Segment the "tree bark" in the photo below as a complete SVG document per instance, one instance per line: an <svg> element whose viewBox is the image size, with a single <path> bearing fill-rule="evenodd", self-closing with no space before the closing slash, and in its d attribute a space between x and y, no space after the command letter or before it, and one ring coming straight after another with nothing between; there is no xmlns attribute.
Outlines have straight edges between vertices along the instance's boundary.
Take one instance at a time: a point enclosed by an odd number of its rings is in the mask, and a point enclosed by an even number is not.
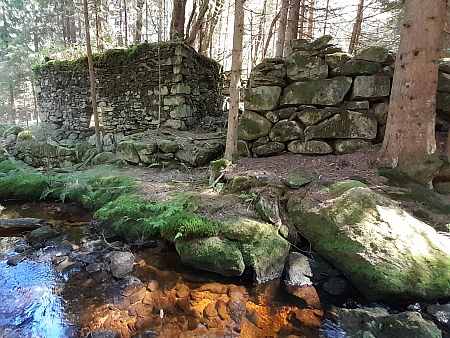
<svg viewBox="0 0 450 338"><path fill-rule="evenodd" d="M313 37L314 18L314 6L315 2L314 0L310 0L309 14L308 23L308 30L307 34L310 39L314 38Z"/></svg>
<svg viewBox="0 0 450 338"><path fill-rule="evenodd" d="M243 27L244 23L244 4L245 0L235 0L234 28L233 41L233 47L230 84L230 109L228 117L228 124L226 146L224 158L230 161L236 156L237 152L238 131L239 99L239 90L238 85L240 81L242 64Z"/></svg>
<svg viewBox="0 0 450 338"><path fill-rule="evenodd" d="M402 169L426 162L436 150L435 133L435 101L437 86L439 59L441 48L441 30L443 29L446 17L446 0L423 1L419 0L405 0L403 29L396 61L385 138L379 156L379 166Z"/></svg>
<svg viewBox="0 0 450 338"><path fill-rule="evenodd" d="M306 7L307 9L306 3L305 5L306 0L302 0L301 2L301 6L299 22L299 38L304 38L305 34L305 28L306 16L305 18L306 12Z"/></svg>
<svg viewBox="0 0 450 338"><path fill-rule="evenodd" d="M289 4L289 0L282 0L281 5L281 13L278 27L278 31L275 49L275 57L283 57L284 46L286 34L286 29Z"/></svg>
<svg viewBox="0 0 450 338"><path fill-rule="evenodd" d="M349 54L353 54L354 53L359 41L359 39L361 32L361 28L363 20L363 18L364 0L360 0L357 11L357 15L356 20L353 27L351 38L349 46Z"/></svg>
<svg viewBox="0 0 450 338"><path fill-rule="evenodd" d="M92 102L92 106L94 119L96 139L96 147L99 152L101 151L101 145L99 127L99 119L97 107L96 94L96 88L94 71L91 45L90 36L90 30L88 10L88 5L87 0L83 0L84 8L85 27L86 33L87 56L88 60L89 76Z"/></svg>
<svg viewBox="0 0 450 338"><path fill-rule="evenodd" d="M287 24L283 55L287 57L292 53L291 45L291 40L296 39L298 34L298 29L300 9L300 0L291 0L290 3Z"/></svg>
<svg viewBox="0 0 450 338"><path fill-rule="evenodd" d="M177 39L184 39L184 30L186 10L186 0L173 0L173 12L172 19L171 23L170 36L172 40Z"/></svg>
<svg viewBox="0 0 450 338"><path fill-rule="evenodd" d="M268 50L269 45L274 33L274 29L280 17L281 13L281 11L279 11L273 19L270 26L266 41L264 47L262 55L262 58L265 58Z"/></svg>
<svg viewBox="0 0 450 338"><path fill-rule="evenodd" d="M186 40L186 43L192 46L196 40L197 36L202 29L204 22L205 16L209 7L209 1L207 0L202 0L199 8L199 12L195 22L193 22L191 31L188 34L188 36Z"/></svg>
<svg viewBox="0 0 450 338"><path fill-rule="evenodd" d="M144 1L142 0L138 0L137 3L136 23L135 24L135 38L134 40L135 44L140 44L142 39L142 35L143 17L143 9Z"/></svg>

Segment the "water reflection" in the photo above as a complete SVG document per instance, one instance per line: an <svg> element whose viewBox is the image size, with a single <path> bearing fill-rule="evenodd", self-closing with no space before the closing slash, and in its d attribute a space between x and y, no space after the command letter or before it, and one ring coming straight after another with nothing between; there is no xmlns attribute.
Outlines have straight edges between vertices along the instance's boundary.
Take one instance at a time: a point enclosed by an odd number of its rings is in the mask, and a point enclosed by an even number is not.
<svg viewBox="0 0 450 338"><path fill-rule="evenodd" d="M0 262L0 337L37 337L54 338L69 337L69 329L63 317L64 312L62 299L58 294L58 290L61 286L59 279L55 274L50 263L27 260L22 262L16 266L7 266L5 256L12 254L11 247L18 238L0 238L0 251L2 255Z"/></svg>

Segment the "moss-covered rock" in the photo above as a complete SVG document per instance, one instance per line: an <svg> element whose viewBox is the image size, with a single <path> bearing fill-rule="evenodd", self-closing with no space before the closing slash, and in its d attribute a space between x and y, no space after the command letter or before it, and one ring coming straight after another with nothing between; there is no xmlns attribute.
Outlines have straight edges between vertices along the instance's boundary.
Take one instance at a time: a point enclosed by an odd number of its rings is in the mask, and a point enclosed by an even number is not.
<svg viewBox="0 0 450 338"><path fill-rule="evenodd" d="M269 142L256 147L252 148L253 153L259 156L272 156L280 153L285 150L285 144L281 142Z"/></svg>
<svg viewBox="0 0 450 338"><path fill-rule="evenodd" d="M262 60L262 62L254 67L251 72L249 81L251 87L268 86L275 86L284 87L287 85L286 76L286 69L285 60L281 58L270 58Z"/></svg>
<svg viewBox="0 0 450 338"><path fill-rule="evenodd" d="M176 142L172 140L168 139L164 140L162 140L157 142L157 146L160 151L164 153L175 153L180 147L180 145Z"/></svg>
<svg viewBox="0 0 450 338"><path fill-rule="evenodd" d="M251 267L254 271L254 281L257 283L262 283L280 276L283 270L285 261L291 244L279 235L276 227L270 224L254 220L243 218L231 224L227 229L223 230L223 235L239 243L246 266Z"/></svg>
<svg viewBox="0 0 450 338"><path fill-rule="evenodd" d="M17 134L17 142L30 140L34 140L35 138L35 137L34 133L30 130L24 130Z"/></svg>
<svg viewBox="0 0 450 338"><path fill-rule="evenodd" d="M288 78L293 82L300 81L309 81L321 79L326 79L328 75L328 66L322 58L316 57L311 57L303 56L300 52L296 52L291 55L288 60L288 65L286 69Z"/></svg>
<svg viewBox="0 0 450 338"><path fill-rule="evenodd" d="M245 89L245 93L244 100L246 110L259 111L269 111L278 108L278 106L282 89L277 86L263 86L260 87Z"/></svg>
<svg viewBox="0 0 450 338"><path fill-rule="evenodd" d="M341 53L337 52L339 53L334 53L325 55L325 61L328 65L330 69L333 69L338 67L346 63L351 60L352 56L349 54L345 53Z"/></svg>
<svg viewBox="0 0 450 338"><path fill-rule="evenodd" d="M333 313L338 323L345 331L348 337L361 337L365 338L378 337L395 338L399 337L418 338L442 338L442 333L434 323L427 321L417 312L404 312L397 314L389 314L387 310L383 308L369 308L347 309L340 309L336 308Z"/></svg>
<svg viewBox="0 0 450 338"><path fill-rule="evenodd" d="M312 244L313 248L337 268L369 299L380 299L393 302L397 300L437 299L450 296L450 239L437 233L433 228L412 217L401 209L392 201L363 187L356 187L348 190L334 200L331 204L321 205L309 198L289 203L289 214L298 229Z"/></svg>
<svg viewBox="0 0 450 338"><path fill-rule="evenodd" d="M390 93L390 77L385 75L374 75L372 76L357 76L354 81L353 85L353 89L350 96L351 100L376 100L384 97L388 97Z"/></svg>
<svg viewBox="0 0 450 338"><path fill-rule="evenodd" d="M347 138L366 139L370 140L375 138L377 133L377 121L371 117L358 112L350 111L343 111L341 114L337 114L326 120L316 125L305 128L305 140L318 139L341 138Z"/></svg>
<svg viewBox="0 0 450 338"><path fill-rule="evenodd" d="M132 141L123 141L118 144L116 150L116 155L118 159L121 159L131 163L135 163L136 164L140 162L140 159L138 154L134 146L134 142Z"/></svg>
<svg viewBox="0 0 450 338"><path fill-rule="evenodd" d="M227 276L240 276L244 272L245 266L243 257L238 245L238 244L227 239L223 239L218 237L211 237L209 238L200 238L183 241L176 241L175 244L176 249L181 258L182 262L187 265L204 270L215 272Z"/></svg>
<svg viewBox="0 0 450 338"><path fill-rule="evenodd" d="M15 125L10 127L3 132L3 137L6 138L10 135L15 135L17 136L20 132L24 131L24 128L20 126Z"/></svg>
<svg viewBox="0 0 450 338"><path fill-rule="evenodd" d="M343 140L338 140L334 141L332 145L333 147L333 152L336 154L350 154L355 152L361 149L368 148L372 145L372 142L368 140L356 139L341 139Z"/></svg>
<svg viewBox="0 0 450 338"><path fill-rule="evenodd" d="M386 48L379 46L373 46L366 48L361 51L356 55L356 59L361 60L371 61L374 62L383 63L387 60L389 53L389 52Z"/></svg>
<svg viewBox="0 0 450 338"><path fill-rule="evenodd" d="M102 152L98 154L94 156L94 157L92 160L92 164L95 165L99 165L103 164L112 163L116 160L116 155L112 152Z"/></svg>
<svg viewBox="0 0 450 338"><path fill-rule="evenodd" d="M356 60L351 62L348 62L330 71L330 76L350 76L369 75L373 75L377 73L382 68L380 63L362 60Z"/></svg>
<svg viewBox="0 0 450 338"><path fill-rule="evenodd" d="M348 77L337 77L330 79L325 79L307 82L296 82L285 88L280 104L281 106L298 105L306 104L305 105L313 104L318 105L336 105L343 101L344 97L350 89L352 83L352 79Z"/></svg>
<svg viewBox="0 0 450 338"><path fill-rule="evenodd" d="M240 119L238 129L239 139L246 140L255 140L268 135L272 127L272 123L264 117L257 113L247 110L245 110Z"/></svg>
<svg viewBox="0 0 450 338"><path fill-rule="evenodd" d="M300 140L296 140L289 143L287 147L290 152L297 154L308 154L313 155L311 154L322 155L329 154L333 151L330 145L324 141L318 140L312 140L306 141Z"/></svg>
<svg viewBox="0 0 450 338"><path fill-rule="evenodd" d="M269 134L269 138L273 141L278 142L284 142L297 139L304 139L304 133L302 128L297 121L293 121L285 120L281 120L274 125L271 130Z"/></svg>

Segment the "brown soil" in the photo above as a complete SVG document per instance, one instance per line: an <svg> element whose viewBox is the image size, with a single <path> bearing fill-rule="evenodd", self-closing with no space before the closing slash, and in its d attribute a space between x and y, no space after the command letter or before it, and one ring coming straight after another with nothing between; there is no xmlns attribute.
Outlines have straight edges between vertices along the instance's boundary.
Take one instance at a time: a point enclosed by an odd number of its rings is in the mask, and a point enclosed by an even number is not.
<svg viewBox="0 0 450 338"><path fill-rule="evenodd" d="M320 183L340 181L355 178L362 180L373 190L399 200L399 204L406 210L412 213L425 207L417 203L401 201L401 196L405 193L405 189L387 185L388 180L384 177L379 175L377 169L374 165L381 145L375 145L368 149L361 150L355 153L342 155L307 156L288 153L277 156L261 158L240 158L228 168L224 176L225 183L235 176L241 174L248 174L273 184L280 183L293 170L300 170L308 173L313 182ZM207 167L193 168L186 166L177 169L170 169L135 167L131 167L121 174L129 175L135 179L142 189L142 194L149 199L165 199L172 195L185 194L191 196L200 207L199 212L210 218L220 220L242 216L249 217L259 217L253 212L249 194L253 192L258 193L261 188L250 191L233 193L221 191L221 185L214 188L208 187L209 171ZM450 223L450 217L446 215L431 215L430 223ZM315 188L318 184L312 184L307 187L309 194L316 194ZM440 196L444 202L450 202L446 196Z"/></svg>

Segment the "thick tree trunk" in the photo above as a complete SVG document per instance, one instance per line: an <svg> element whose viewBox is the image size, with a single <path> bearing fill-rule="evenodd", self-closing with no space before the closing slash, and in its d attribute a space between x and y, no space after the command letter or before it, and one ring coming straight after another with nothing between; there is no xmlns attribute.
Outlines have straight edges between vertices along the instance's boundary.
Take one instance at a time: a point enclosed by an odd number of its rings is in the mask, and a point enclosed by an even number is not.
<svg viewBox="0 0 450 338"><path fill-rule="evenodd" d="M361 32L361 28L363 20L363 18L364 0L360 0L357 11L357 14L355 22L353 28L350 42L349 47L349 54L353 54L354 53L359 41L359 39Z"/></svg>
<svg viewBox="0 0 450 338"><path fill-rule="evenodd" d="M280 18L278 26L278 31L275 50L275 57L283 57L284 46L286 34L286 29L288 13L289 4L289 0L282 0L281 4L281 8L280 12L281 12Z"/></svg>
<svg viewBox="0 0 450 338"><path fill-rule="evenodd" d="M298 34L298 29L300 9L300 0L291 0L290 2L288 18L286 32L283 56L288 57L291 53L292 49L291 48L291 40L296 39Z"/></svg>
<svg viewBox="0 0 450 338"><path fill-rule="evenodd" d="M98 151L101 151L101 144L99 128L99 119L97 107L96 94L96 88L94 70L93 65L91 44L90 37L90 30L88 10L88 5L87 0L83 0L84 8L84 13L85 23L86 37L87 53L89 73L91 94L92 102L92 106L94 119L96 139L96 147Z"/></svg>
<svg viewBox="0 0 450 338"><path fill-rule="evenodd" d="M243 29L244 21L244 4L245 0L235 0L234 30L233 39L233 47L230 84L230 109L228 119L228 125L226 146L224 158L232 161L237 152L238 131L239 99L239 90L238 85L240 81L242 62Z"/></svg>
<svg viewBox="0 0 450 338"><path fill-rule="evenodd" d="M173 13L172 17L170 35L171 39L184 39L184 30L186 10L186 1L188 0L173 0Z"/></svg>
<svg viewBox="0 0 450 338"><path fill-rule="evenodd" d="M419 0L406 0L405 4L403 29L396 61L385 137L379 156L379 165L393 168L398 167L402 170L415 165L423 163L435 152L436 145L435 138L435 101L437 86L439 59L441 48L441 30L443 29L446 17L446 0L423 1Z"/></svg>

